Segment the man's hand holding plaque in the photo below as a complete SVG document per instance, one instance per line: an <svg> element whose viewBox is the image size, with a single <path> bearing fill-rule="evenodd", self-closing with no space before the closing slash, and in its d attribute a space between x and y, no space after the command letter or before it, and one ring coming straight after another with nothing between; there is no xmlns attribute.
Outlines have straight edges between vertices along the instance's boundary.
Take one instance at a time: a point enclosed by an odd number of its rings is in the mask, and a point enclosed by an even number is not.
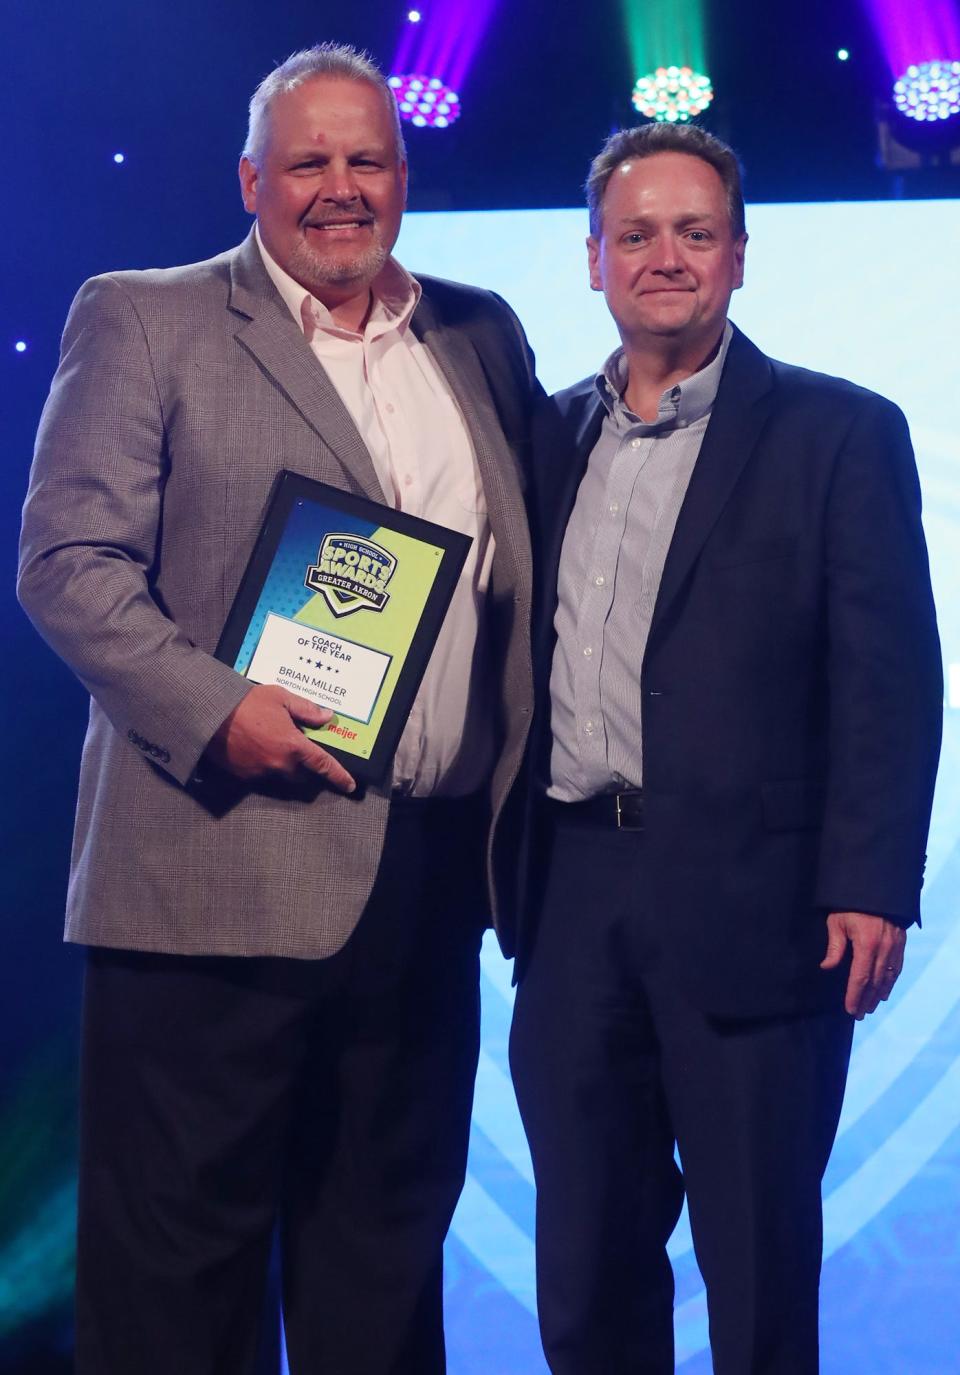
<svg viewBox="0 0 960 1375"><path fill-rule="evenodd" d="M240 779L249 780L268 775L294 778L305 769L321 777L332 787L350 794L357 787L353 779L331 754L306 736L299 727L321 729L331 720L333 713L281 687L258 684L254 686L224 721L209 743L207 754L212 762Z"/></svg>

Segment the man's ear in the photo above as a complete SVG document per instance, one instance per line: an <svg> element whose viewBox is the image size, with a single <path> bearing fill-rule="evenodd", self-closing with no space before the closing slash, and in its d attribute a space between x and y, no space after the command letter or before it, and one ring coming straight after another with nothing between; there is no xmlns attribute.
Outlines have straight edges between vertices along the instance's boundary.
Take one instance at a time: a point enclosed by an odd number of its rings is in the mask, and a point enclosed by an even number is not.
<svg viewBox="0 0 960 1375"><path fill-rule="evenodd" d="M734 245L734 250L736 270L734 281L734 289L738 289L743 286L744 278L744 269L745 251L749 236L745 232Z"/></svg>
<svg viewBox="0 0 960 1375"><path fill-rule="evenodd" d="M257 183L259 174L257 166L244 154L240 160L238 171L241 187L243 203L246 210L252 214L256 214Z"/></svg>
<svg viewBox="0 0 960 1375"><path fill-rule="evenodd" d="M597 237L591 234L586 240L588 256L589 278L590 287L595 291L603 291L603 286L600 271L600 243Z"/></svg>

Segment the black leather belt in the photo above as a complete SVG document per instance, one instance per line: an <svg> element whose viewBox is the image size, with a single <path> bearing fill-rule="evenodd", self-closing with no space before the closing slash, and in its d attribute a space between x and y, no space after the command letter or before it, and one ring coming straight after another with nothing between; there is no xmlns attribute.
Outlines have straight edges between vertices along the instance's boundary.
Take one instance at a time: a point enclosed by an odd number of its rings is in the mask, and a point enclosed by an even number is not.
<svg viewBox="0 0 960 1375"><path fill-rule="evenodd" d="M567 820L576 824L595 826L602 829L616 829L628 831L644 831L644 807L642 790L630 790L624 792L599 795L579 802L565 802L547 798L550 815L557 820Z"/></svg>

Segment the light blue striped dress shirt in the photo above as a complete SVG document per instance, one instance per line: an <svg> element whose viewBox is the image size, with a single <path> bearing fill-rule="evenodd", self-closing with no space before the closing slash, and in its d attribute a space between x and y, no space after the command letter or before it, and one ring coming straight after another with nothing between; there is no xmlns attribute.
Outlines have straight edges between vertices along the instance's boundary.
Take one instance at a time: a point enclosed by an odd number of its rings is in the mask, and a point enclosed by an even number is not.
<svg viewBox="0 0 960 1375"><path fill-rule="evenodd" d="M550 683L553 739L549 796L570 803L603 793L642 786L641 666L665 559L710 416L732 332L728 322L717 356L702 370L662 394L656 422L646 423L627 409L622 398L628 375L622 348L613 352L596 381L606 411L600 436L590 456L563 542L558 581L557 638Z"/></svg>

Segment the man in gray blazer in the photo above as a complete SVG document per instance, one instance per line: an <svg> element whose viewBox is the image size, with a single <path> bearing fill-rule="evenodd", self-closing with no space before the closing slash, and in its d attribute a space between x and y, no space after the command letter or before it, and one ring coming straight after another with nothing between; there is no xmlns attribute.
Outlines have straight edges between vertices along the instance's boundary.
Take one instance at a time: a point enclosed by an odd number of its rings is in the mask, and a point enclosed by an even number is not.
<svg viewBox="0 0 960 1375"><path fill-rule="evenodd" d="M82 287L67 321L59 369L43 416L24 520L19 594L32 619L91 692L68 901L67 938L88 946L84 1002L76 1365L82 1375L239 1375L253 1367L272 1233L281 1227L287 1345L292 1370L430 1375L443 1370L441 1246L462 1183L478 1040L478 948L488 909L491 833L521 758L530 715L529 560L519 460L534 383L530 354L515 316L492 294L407 274L391 256L405 200L406 164L395 102L379 71L351 50L326 44L290 58L256 90L239 177L257 228L238 249L181 269L106 274ZM212 656L279 472L284 467L471 534L471 552L385 786L357 789L347 770L298 728L325 724L329 714L282 688L254 685Z"/></svg>

